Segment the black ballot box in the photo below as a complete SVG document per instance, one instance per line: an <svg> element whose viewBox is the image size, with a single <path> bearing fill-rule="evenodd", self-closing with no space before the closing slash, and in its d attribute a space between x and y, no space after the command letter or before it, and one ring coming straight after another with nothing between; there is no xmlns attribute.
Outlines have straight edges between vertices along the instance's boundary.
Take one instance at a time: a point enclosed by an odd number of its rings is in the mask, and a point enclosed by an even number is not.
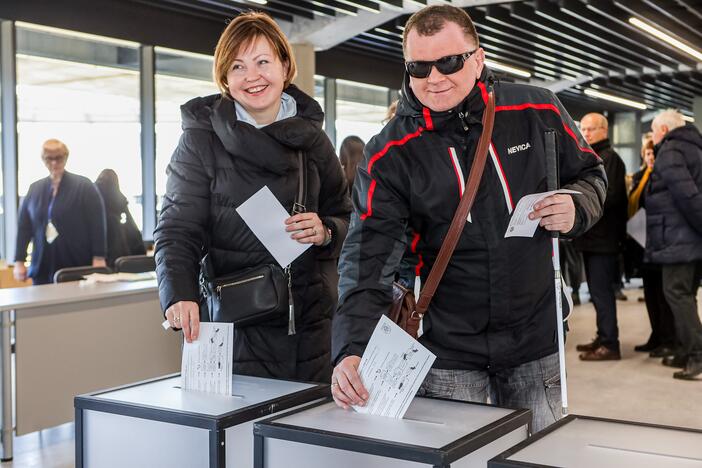
<svg viewBox="0 0 702 468"><path fill-rule="evenodd" d="M338 408L333 401L320 402L286 414L257 422L254 426L254 467L259 468L356 468L425 467L429 466L448 467L485 467L488 460L513 444L526 439L530 429L531 415L530 410L513 410L488 405L448 400L416 397L402 420L380 416L372 416Z"/></svg>
<svg viewBox="0 0 702 468"><path fill-rule="evenodd" d="M253 465L253 423L257 420L329 397L329 385L278 380L246 376L233 375L232 395L221 395L181 390L179 373L165 377L81 396L75 397L76 468L225 468L247 468Z"/></svg>
<svg viewBox="0 0 702 468"><path fill-rule="evenodd" d="M489 461L489 468L558 467L587 468L682 468L702 467L702 431L693 429L673 427L575 415L570 415Z"/></svg>

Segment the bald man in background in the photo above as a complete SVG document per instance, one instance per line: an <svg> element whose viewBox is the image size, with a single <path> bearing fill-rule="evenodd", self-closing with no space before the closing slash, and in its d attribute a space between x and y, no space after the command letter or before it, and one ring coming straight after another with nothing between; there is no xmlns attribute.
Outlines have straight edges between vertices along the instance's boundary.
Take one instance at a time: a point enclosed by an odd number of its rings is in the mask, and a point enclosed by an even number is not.
<svg viewBox="0 0 702 468"><path fill-rule="evenodd" d="M607 194L602 218L587 232L575 240L576 247L582 252L589 292L596 311L597 321L597 335L591 343L578 345L576 349L581 352L580 359L586 361L604 361L621 359L616 310L615 286L620 280L619 275L618 256L626 236L627 206L627 194L625 184L626 169L622 160L612 147L608 138L608 121L604 115L597 113L589 113L581 119L581 134L603 161L608 183Z"/></svg>

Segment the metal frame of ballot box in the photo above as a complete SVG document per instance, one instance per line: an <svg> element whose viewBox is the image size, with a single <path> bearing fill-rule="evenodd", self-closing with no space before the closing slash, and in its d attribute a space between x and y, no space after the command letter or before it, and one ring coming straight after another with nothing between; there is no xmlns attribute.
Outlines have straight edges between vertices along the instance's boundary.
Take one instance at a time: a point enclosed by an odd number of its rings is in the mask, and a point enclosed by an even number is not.
<svg viewBox="0 0 702 468"><path fill-rule="evenodd" d="M225 429L276 413L285 411L329 396L329 385L309 382L289 381L286 382L310 384L312 387L226 413L213 415L142 405L116 400L100 399L101 395L179 377L178 373L75 397L75 468L84 468L84 428L83 411L92 411L130 417L164 423L170 423L197 429L209 430L209 468L226 468ZM165 448L154 447L154 450L161 450Z"/></svg>
<svg viewBox="0 0 702 468"><path fill-rule="evenodd" d="M426 464L438 468L448 468L454 462L523 426L527 426L527 433L531 432L532 415L530 410L526 409L513 410L513 412L474 432L466 435L440 448L415 445L310 428L279 423L275 420L294 415L330 403L332 398L320 402L254 423L254 468L265 468L265 439L269 438L361 453ZM493 406L488 404L463 402L441 398L432 399L483 406Z"/></svg>
<svg viewBox="0 0 702 468"><path fill-rule="evenodd" d="M575 415L571 414L563 418L541 431L495 457L488 462L488 468L563 468L559 466L541 464L533 462L527 462L508 459L527 447L542 439L552 433L577 420L587 420L649 428L693 433L702 435L702 430L690 428L670 426L639 422L630 421L588 416Z"/></svg>

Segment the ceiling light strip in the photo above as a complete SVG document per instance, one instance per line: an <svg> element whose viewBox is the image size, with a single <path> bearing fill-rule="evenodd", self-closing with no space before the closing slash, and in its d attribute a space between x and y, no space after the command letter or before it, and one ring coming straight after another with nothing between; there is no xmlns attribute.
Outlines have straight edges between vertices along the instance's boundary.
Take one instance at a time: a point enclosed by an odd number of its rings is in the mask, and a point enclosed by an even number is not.
<svg viewBox="0 0 702 468"><path fill-rule="evenodd" d="M583 90L583 93L591 97L607 100L638 109L643 110L647 109L646 104L628 99L606 93L591 88Z"/></svg>
<svg viewBox="0 0 702 468"><path fill-rule="evenodd" d="M531 78L531 73L525 70L524 70L504 64L495 61L490 59L485 59L485 64L489 67L498 70L506 72L525 78Z"/></svg>
<svg viewBox="0 0 702 468"><path fill-rule="evenodd" d="M693 57L702 63L702 52L688 45L651 25L634 17L629 17L629 23L660 39Z"/></svg>

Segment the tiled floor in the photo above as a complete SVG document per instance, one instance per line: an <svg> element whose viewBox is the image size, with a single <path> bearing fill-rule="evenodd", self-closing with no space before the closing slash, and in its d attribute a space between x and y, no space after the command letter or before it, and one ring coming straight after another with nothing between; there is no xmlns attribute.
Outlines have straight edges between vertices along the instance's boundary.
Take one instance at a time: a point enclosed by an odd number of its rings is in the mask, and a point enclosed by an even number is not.
<svg viewBox="0 0 702 468"><path fill-rule="evenodd" d="M702 428L702 381L692 382L677 381L672 378L673 370L660 365L659 360L648 358L646 354L633 352L633 346L647 340L650 330L644 305L636 299L641 296L641 290L635 286L625 291L629 300L618 302L618 315L623 357L622 361L606 362L581 362L574 347L578 343L588 342L595 334L595 312L590 302L577 307L570 319L571 330L566 348L570 408L570 413L682 426ZM15 438L15 457L13 461L1 464L2 468L16 467L67 468L74 465L73 424L68 424L39 434L33 434ZM702 290L699 299L702 305Z"/></svg>

